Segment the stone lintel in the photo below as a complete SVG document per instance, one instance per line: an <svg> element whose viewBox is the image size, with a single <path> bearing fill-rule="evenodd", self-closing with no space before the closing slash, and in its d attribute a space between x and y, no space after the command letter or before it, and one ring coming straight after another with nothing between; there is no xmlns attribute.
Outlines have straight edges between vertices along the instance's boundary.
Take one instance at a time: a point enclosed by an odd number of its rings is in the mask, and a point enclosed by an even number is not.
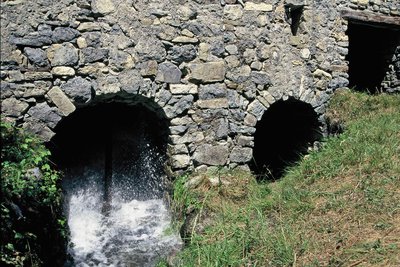
<svg viewBox="0 0 400 267"><path fill-rule="evenodd" d="M381 26L392 27L400 29L400 17L388 16L374 13L370 11L357 11L346 9L342 9L341 12L341 16L344 18L348 20L357 21L361 23L372 23L376 25L377 26Z"/></svg>

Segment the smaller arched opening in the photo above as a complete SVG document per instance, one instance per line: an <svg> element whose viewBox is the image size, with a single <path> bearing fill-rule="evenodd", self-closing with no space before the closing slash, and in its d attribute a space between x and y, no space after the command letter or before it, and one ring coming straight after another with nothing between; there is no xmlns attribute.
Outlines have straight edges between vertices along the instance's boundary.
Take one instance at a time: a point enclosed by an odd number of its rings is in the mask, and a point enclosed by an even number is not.
<svg viewBox="0 0 400 267"><path fill-rule="evenodd" d="M250 165L252 171L262 179L278 179L283 175L286 168L292 165L301 158L313 144L322 137L321 130L321 126L318 119L318 115L314 110L311 105L295 99L291 98L285 101L281 100L276 102L270 106L256 126L253 154L253 160Z"/></svg>

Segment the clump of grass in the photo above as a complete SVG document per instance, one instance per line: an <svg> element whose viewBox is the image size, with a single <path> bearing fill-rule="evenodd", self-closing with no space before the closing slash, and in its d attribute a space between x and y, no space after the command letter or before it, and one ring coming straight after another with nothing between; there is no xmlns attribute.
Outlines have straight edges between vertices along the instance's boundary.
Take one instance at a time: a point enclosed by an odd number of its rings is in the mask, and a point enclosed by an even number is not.
<svg viewBox="0 0 400 267"><path fill-rule="evenodd" d="M252 175L243 171L218 172L205 175L198 186L193 189L189 189L183 185L190 177L181 178L178 188L175 192L175 203L180 203L181 211L189 222L192 216L191 231L186 231L186 247L179 256L178 265L185 266L399 266L400 260L400 95L372 95L342 91L334 96L328 114L345 123L345 132L339 136L326 139L323 148L306 156L299 164L288 169L286 175L278 181L257 183ZM219 178L219 183L212 182Z"/></svg>

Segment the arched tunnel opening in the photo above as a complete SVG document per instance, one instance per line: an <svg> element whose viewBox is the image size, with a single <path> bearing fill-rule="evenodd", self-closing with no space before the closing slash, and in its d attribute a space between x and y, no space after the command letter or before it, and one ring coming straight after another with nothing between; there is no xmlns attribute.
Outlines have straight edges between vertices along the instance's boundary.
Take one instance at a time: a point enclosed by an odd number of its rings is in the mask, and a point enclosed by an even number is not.
<svg viewBox="0 0 400 267"><path fill-rule="evenodd" d="M120 197L135 199L145 199L161 197L163 191L161 179L164 173L164 163L166 159L166 152L168 136L168 124L161 114L155 112L141 104L132 106L116 103L108 103L83 108L73 113L59 124L56 129L56 134L50 145L55 162L64 173L64 181L73 180L92 172L103 178L104 187L108 186L114 190L123 188L128 192ZM106 193L108 188L104 188Z"/></svg>
<svg viewBox="0 0 400 267"><path fill-rule="evenodd" d="M144 98L131 105L119 103L101 103L79 109L62 121L56 128L56 134L50 145L54 161L62 172L62 184L64 196L64 208L70 231L69 261L63 266L152 266L161 257L166 257L180 246L180 240L178 234L166 237L163 233L170 223L170 215L164 199L166 175L165 167L169 125L161 108L156 108Z"/></svg>
<svg viewBox="0 0 400 267"><path fill-rule="evenodd" d="M281 100L271 105L257 125L254 142L253 159L250 165L251 170L257 175L259 179L269 179L274 180L282 177L286 168L294 164L305 154L315 141L320 140L322 136L318 115L314 110L311 105L295 99L291 98L285 101Z"/></svg>

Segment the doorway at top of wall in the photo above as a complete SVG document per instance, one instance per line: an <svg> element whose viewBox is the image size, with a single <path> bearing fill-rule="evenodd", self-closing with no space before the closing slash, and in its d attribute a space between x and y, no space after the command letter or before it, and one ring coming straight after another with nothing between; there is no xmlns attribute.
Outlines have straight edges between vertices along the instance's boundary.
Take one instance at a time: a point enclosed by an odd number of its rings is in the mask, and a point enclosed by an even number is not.
<svg viewBox="0 0 400 267"><path fill-rule="evenodd" d="M361 23L360 21L350 20L347 33L349 40L349 52L347 58L349 62L349 86L358 91L365 91L371 93L377 93L385 91L390 87L397 86L392 84L400 79L400 70L396 63L399 59L400 47L400 29L385 27L377 23Z"/></svg>

